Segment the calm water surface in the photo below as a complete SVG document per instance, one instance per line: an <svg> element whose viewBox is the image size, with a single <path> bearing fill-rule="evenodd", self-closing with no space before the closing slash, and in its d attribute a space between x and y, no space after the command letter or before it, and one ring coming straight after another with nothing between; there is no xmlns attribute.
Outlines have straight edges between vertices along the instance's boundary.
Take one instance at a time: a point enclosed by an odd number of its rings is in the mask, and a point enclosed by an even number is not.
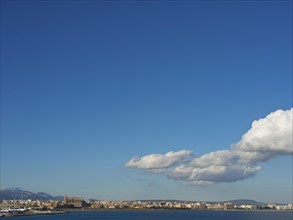
<svg viewBox="0 0 293 220"><path fill-rule="evenodd" d="M36 219L45 220L99 220L293 220L293 211L190 211L186 211L180 210L182 211L98 211L78 212L74 212L63 214L40 216L29 216L17 217L16 220L38 220Z"/></svg>

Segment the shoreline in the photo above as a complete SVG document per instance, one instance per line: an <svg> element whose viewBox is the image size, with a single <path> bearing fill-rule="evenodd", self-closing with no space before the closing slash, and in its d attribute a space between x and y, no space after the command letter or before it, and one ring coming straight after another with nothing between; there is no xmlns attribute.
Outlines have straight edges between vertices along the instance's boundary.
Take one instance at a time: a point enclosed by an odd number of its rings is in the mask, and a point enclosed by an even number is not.
<svg viewBox="0 0 293 220"><path fill-rule="evenodd" d="M1 213L0 217L2 218L7 217L16 217L27 216L44 215L52 215L61 214L70 213L67 211L53 211L47 212L49 211L45 211L43 212L37 212L19 213L15 214L11 213Z"/></svg>
<svg viewBox="0 0 293 220"><path fill-rule="evenodd" d="M226 212L236 211L251 212L267 211L270 212L293 212L293 210L282 210L264 209L257 209L253 210L245 209L139 209L125 208L123 209L79 209L67 210L63 210L67 213L74 212L89 212L110 211L108 212L115 211L156 211L207 211Z"/></svg>
<svg viewBox="0 0 293 220"><path fill-rule="evenodd" d="M0 218L8 217L19 217L26 216L45 215L49 215L64 214L73 212L113 212L124 211L139 212L144 211L148 212L165 211L190 211L194 212L198 211L215 212L234 212L232 211L241 212L293 212L293 210L255 210L235 209L222 209L224 210L218 209L205 209L207 210L199 209L77 209L75 210L67 210L59 211L45 212L29 213L9 214L5 215L1 214Z"/></svg>

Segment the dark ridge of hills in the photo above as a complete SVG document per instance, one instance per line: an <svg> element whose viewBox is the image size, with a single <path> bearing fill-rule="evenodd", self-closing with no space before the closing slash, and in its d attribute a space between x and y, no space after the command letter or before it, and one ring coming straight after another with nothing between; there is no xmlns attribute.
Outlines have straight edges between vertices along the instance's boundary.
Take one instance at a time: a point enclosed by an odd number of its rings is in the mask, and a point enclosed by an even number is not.
<svg viewBox="0 0 293 220"><path fill-rule="evenodd" d="M224 201L224 203L231 203L235 205L242 205L244 204L249 205L266 205L266 203L260 202L254 200L248 199L236 199L238 200L234 200Z"/></svg>
<svg viewBox="0 0 293 220"><path fill-rule="evenodd" d="M0 200L23 200L27 200L27 199L44 201L53 200L63 200L63 196L53 196L43 192L33 193L29 191L22 190L18 188L9 188L7 189L1 189L0 192Z"/></svg>

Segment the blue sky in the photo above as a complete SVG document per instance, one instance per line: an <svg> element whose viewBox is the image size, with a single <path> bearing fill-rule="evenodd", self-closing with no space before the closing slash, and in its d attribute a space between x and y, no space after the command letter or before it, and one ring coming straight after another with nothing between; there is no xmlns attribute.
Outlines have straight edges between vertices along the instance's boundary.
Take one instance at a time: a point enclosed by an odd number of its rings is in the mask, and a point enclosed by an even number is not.
<svg viewBox="0 0 293 220"><path fill-rule="evenodd" d="M225 149L238 142L251 127L251 123L279 109L287 110L292 108L292 1L1 1L1 187L18 187L35 192L43 191L56 195L71 195L110 200L143 199L222 200L241 198L249 198L266 202L292 202L292 156L277 157L261 164L262 170L253 177L233 182L222 182L204 186L197 186L146 171L126 168L125 163L135 156L166 153L172 151L190 150L199 156L212 152Z"/></svg>

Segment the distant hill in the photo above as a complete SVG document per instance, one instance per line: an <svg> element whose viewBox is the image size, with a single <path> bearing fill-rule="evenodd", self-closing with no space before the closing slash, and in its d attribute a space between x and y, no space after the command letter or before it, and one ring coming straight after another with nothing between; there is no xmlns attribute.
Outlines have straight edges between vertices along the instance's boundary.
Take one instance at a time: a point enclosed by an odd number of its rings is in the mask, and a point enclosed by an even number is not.
<svg viewBox="0 0 293 220"><path fill-rule="evenodd" d="M235 205L244 205L242 204L251 205L265 205L265 203L254 201L256 200L242 199L236 199L238 200L234 200L224 201L224 203L229 203L229 202Z"/></svg>
<svg viewBox="0 0 293 220"><path fill-rule="evenodd" d="M0 200L14 200L12 199L19 200L21 199L26 200L28 199L35 200L45 201L50 200L63 200L63 196L52 196L46 193L42 192L34 193L27 191L22 190L18 188L10 188L6 189L1 189L0 192Z"/></svg>

